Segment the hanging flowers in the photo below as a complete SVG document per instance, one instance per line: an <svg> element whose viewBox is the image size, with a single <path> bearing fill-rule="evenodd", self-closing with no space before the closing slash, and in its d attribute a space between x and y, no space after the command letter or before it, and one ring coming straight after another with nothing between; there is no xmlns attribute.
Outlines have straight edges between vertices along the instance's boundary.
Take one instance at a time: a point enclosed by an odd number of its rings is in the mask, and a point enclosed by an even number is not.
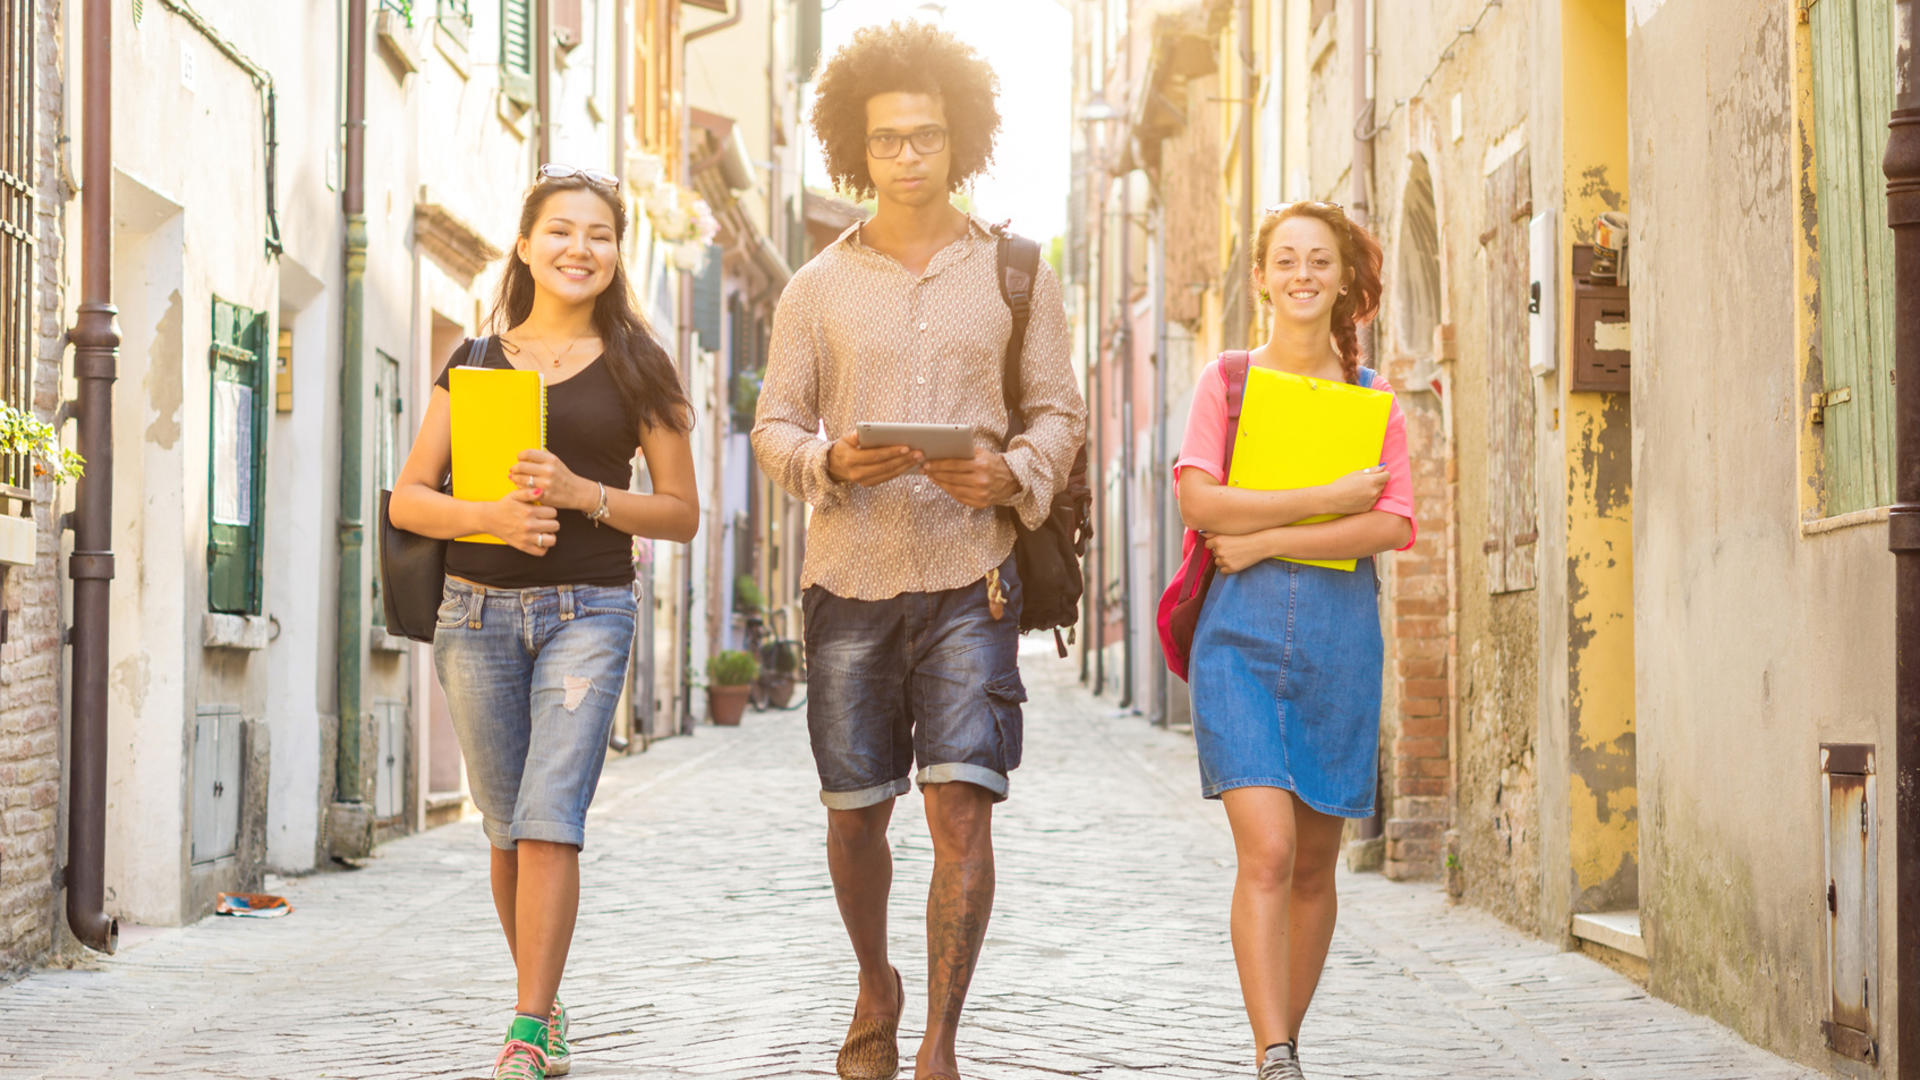
<svg viewBox="0 0 1920 1080"><path fill-rule="evenodd" d="M25 454L29 456L35 476L47 476L57 484L79 479L83 474L85 461L78 453L60 444L58 434L52 427L25 412L8 405L0 404L0 455Z"/></svg>
<svg viewBox="0 0 1920 1080"><path fill-rule="evenodd" d="M698 273L708 249L719 229L719 223L708 203L693 192L662 178L654 182L646 191L644 204L649 221L656 236L671 247L671 259L679 270Z"/></svg>

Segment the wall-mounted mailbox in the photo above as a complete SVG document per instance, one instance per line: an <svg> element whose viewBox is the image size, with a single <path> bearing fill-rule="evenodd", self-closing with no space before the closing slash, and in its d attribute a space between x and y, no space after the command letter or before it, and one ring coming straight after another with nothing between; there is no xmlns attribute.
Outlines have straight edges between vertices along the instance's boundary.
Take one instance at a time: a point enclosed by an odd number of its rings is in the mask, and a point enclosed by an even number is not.
<svg viewBox="0 0 1920 1080"><path fill-rule="evenodd" d="M1630 390L1631 344L1629 288L1591 276L1595 253L1590 245L1573 246L1572 272L1574 280L1573 326L1573 360L1568 376L1569 391L1626 392Z"/></svg>

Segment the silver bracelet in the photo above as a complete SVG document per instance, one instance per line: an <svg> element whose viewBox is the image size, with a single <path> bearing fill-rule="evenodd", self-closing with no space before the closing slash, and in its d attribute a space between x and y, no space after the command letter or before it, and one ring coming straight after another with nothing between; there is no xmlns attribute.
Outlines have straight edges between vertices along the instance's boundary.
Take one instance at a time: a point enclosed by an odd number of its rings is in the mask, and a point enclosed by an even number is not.
<svg viewBox="0 0 1920 1080"><path fill-rule="evenodd" d="M599 492L599 499L598 506L586 515L596 528L600 522L611 515L604 483L596 482Z"/></svg>

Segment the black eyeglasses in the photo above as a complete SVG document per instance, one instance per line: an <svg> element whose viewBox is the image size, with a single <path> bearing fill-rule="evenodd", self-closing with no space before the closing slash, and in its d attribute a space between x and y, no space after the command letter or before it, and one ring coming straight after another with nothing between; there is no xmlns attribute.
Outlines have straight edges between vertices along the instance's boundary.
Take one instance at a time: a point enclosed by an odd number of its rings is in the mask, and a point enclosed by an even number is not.
<svg viewBox="0 0 1920 1080"><path fill-rule="evenodd" d="M599 186L617 189L619 183L618 178L611 174L597 169L584 168L558 163L548 163L541 166L538 171L542 180L562 180L577 177Z"/></svg>
<svg viewBox="0 0 1920 1080"><path fill-rule="evenodd" d="M886 132L871 134L867 137L867 151L872 158L883 160L896 158L905 144L910 142L917 154L927 155L938 153L946 148L947 130L943 127L925 127L904 135L898 133Z"/></svg>

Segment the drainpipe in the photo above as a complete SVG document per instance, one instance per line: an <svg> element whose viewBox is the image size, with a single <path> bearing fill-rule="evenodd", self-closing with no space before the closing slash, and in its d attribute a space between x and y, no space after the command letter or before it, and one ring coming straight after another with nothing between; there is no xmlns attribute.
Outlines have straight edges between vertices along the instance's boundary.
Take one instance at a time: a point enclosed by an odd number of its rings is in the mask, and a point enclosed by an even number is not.
<svg viewBox="0 0 1920 1080"><path fill-rule="evenodd" d="M1896 104L1883 169L1888 181L1888 221L1895 234L1895 371L1897 431L1897 503L1889 513L1889 546L1896 558L1896 724L1895 733L1896 853L1897 1051L1900 1078L1920 1078L1920 82L1914 62L1915 1L1910 0L1898 7L1900 21Z"/></svg>
<svg viewBox="0 0 1920 1080"><path fill-rule="evenodd" d="M614 22L615 81L614 94L613 155L612 172L621 182L619 189L623 200L626 196L625 177L627 126L629 122L630 43L628 39L628 8L630 0L616 0Z"/></svg>
<svg viewBox="0 0 1920 1080"><path fill-rule="evenodd" d="M1132 148L1135 140L1130 118L1121 120L1121 128L1127 147L1125 164L1128 168L1121 178L1119 327L1120 437L1121 486L1119 496L1120 520L1127 535L1120 538L1120 558L1123 600L1121 607L1123 640L1121 685L1118 706L1126 710L1134 705L1135 606L1146 599L1137 595L1134 586L1133 502L1135 426L1134 421L1134 338L1132 316L1132 235L1134 224L1132 202L1134 167ZM1130 100L1136 78L1134 41L1138 37L1133 0L1126 4L1127 28L1124 56L1127 91Z"/></svg>
<svg viewBox="0 0 1920 1080"><path fill-rule="evenodd" d="M1169 359L1166 291L1167 287L1166 210L1164 199L1156 197L1151 216L1152 307L1154 323L1154 407L1151 469L1153 495L1150 603L1158 600L1168 585L1171 544L1170 523L1168 514L1170 465L1168 453L1168 373ZM1150 722L1162 727L1168 723L1169 671L1163 663L1153 663Z"/></svg>
<svg viewBox="0 0 1920 1080"><path fill-rule="evenodd" d="M1252 269L1253 216L1254 212L1254 103L1258 95L1258 78L1255 67L1253 8L1251 0L1238 0L1237 22L1243 78L1240 99L1239 177L1238 244L1245 255L1242 269L1250 276ZM1252 298L1247 295L1248 314L1240 326L1226 328L1228 344L1238 342L1240 347L1252 348ZM1244 277L1231 286L1249 293L1249 281Z"/></svg>
<svg viewBox="0 0 1920 1080"><path fill-rule="evenodd" d="M686 94L688 46L695 41L738 25L744 17L742 5L736 0L731 13L723 19L681 35L679 77L682 93L680 124L680 181L683 187L692 188L692 132L691 105ZM680 676L681 684L681 733L690 735L694 730L691 693L692 613L695 591L691 544L682 555ZM680 275L677 321L677 336L683 383L691 399L698 400L690 380L694 355L693 336L693 299L694 275L684 270Z"/></svg>
<svg viewBox="0 0 1920 1080"><path fill-rule="evenodd" d="M1374 166L1371 31L1368 16L1372 0L1353 0L1352 53L1352 90L1355 112L1348 214L1357 225L1368 226L1370 218L1370 195ZM1374 813L1357 824L1357 837L1370 840L1383 835L1384 817L1377 798ZM1372 358L1375 352L1372 327L1361 327L1358 340L1363 357Z"/></svg>
<svg viewBox="0 0 1920 1080"><path fill-rule="evenodd" d="M537 135L536 146L539 159L535 166L552 162L551 147L551 60L553 48L549 0L534 0L534 70L536 86L535 99Z"/></svg>
<svg viewBox="0 0 1920 1080"><path fill-rule="evenodd" d="M1374 168L1373 31L1370 19L1372 0L1354 0L1352 90L1355 109L1353 159L1350 175L1349 216L1360 226L1371 227L1371 189ZM1374 324L1360 328L1359 341L1364 358L1374 358Z"/></svg>
<svg viewBox="0 0 1920 1080"><path fill-rule="evenodd" d="M336 635L338 741L335 800L342 803L364 802L361 743L364 714L361 677L364 654L363 567L364 526L363 449L364 364L363 360L364 282L368 241L364 202L364 136L366 121L365 85L367 0L348 0L345 144L342 207L345 219L343 330L340 382L341 405L338 546L339 562Z"/></svg>
<svg viewBox="0 0 1920 1080"><path fill-rule="evenodd" d="M115 573L112 545L112 386L117 374L117 308L110 302L113 248L112 179L112 0L85 0L83 58L84 75L82 249L82 301L68 338L73 344L77 384L78 447L88 466L78 486L73 551L68 568L73 591L68 859L65 874L67 917L72 932L88 948L111 954L117 948L118 924L104 910L105 799L108 742L106 689L109 661L110 583Z"/></svg>

